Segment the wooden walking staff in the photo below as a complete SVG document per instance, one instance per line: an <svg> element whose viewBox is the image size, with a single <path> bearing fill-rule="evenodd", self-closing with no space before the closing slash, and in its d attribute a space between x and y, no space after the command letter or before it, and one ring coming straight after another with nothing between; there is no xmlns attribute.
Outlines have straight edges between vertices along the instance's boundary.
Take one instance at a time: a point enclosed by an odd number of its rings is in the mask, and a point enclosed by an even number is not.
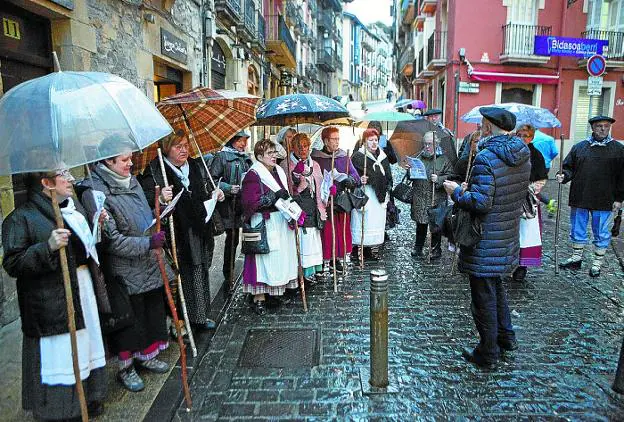
<svg viewBox="0 0 624 422"><path fill-rule="evenodd" d="M346 234L347 218L347 214L345 211L343 219L343 275L347 275L347 265L346 261L347 251ZM347 152L347 158L345 175L349 176L350 164L350 160L351 158L349 149Z"/></svg>
<svg viewBox="0 0 624 422"><path fill-rule="evenodd" d="M298 222L299 221L295 220L295 235L296 249L298 268L298 277L299 283L302 299L304 312L308 311L306 294L305 291L305 283L303 273L302 261L301 252L301 246L299 242L299 227ZM294 185L292 179L292 173L290 170L290 147L289 142L285 142L286 146L286 167L288 174L287 182L289 186L288 187L292 195L294 195Z"/></svg>
<svg viewBox="0 0 624 422"><path fill-rule="evenodd" d="M556 216L555 235L555 243L554 247L555 255L555 274L559 274L559 241L560 219L560 215L562 195L562 183L558 183L557 206ZM560 135L559 158L560 158L559 165L559 174L563 174L563 153L564 135L562 134Z"/></svg>
<svg viewBox="0 0 624 422"><path fill-rule="evenodd" d="M436 134L433 130L433 153L432 170L432 174L436 174ZM428 263L431 263L432 247L432 234L431 229L429 221L427 225L428 230L429 240L429 246ZM432 192L431 207L433 208L435 205L435 195L436 183L432 181Z"/></svg>
<svg viewBox="0 0 624 422"><path fill-rule="evenodd" d="M171 251L174 263L177 269L177 288L183 313L184 323L185 324L192 352L193 357L197 357L197 350L189 319L179 270L180 268L177 255L177 248L174 224L173 215L171 215L168 219L171 242ZM165 166L161 150L159 147L157 151L158 154L160 166L164 182L166 186L169 186L168 179L166 173Z"/></svg>
<svg viewBox="0 0 624 422"><path fill-rule="evenodd" d="M361 269L365 268L364 267L364 232L365 210L365 203L362 207L361 216L361 238L359 256ZM365 145L364 154L364 167L363 176L366 177L367 175L367 159L366 152L367 150Z"/></svg>
<svg viewBox="0 0 624 422"><path fill-rule="evenodd" d="M337 283L336 260L336 232L334 210L334 196L330 194L330 208L331 214L332 236L332 250L333 272L334 292L337 292ZM332 152L331 171L331 178L332 186L334 186L334 180L335 158L335 151Z"/></svg>
<svg viewBox="0 0 624 422"><path fill-rule="evenodd" d="M187 407L187 411L189 411L192 405L191 397L188 382L186 356L186 348L182 336L181 327L182 329L182 323L179 319L169 284L169 281L166 272L164 260L162 254L162 247L155 250L164 287L169 307L176 327L177 339L180 351L181 371L182 384ZM159 198L160 194L160 186L155 186L155 206L156 228L156 232L161 232L160 206Z"/></svg>
<svg viewBox="0 0 624 422"><path fill-rule="evenodd" d="M200 161L202 162L205 169L208 177L213 187L213 191L214 190L218 189L211 175L208 167L203 157L203 153L200 148L195 138L192 130L189 125L187 117L186 112L180 104L180 108L183 114L184 120L185 125L189 136L199 155Z"/></svg>
<svg viewBox="0 0 624 422"><path fill-rule="evenodd" d="M69 269L67 258L67 253L64 246L59 249L59 256L61 265L66 301L68 320L68 325L70 338L72 357L72 362L75 381L76 389L80 404L81 416L82 422L88 422L88 415L86 398L80 374L80 370L78 360L78 354L75 319L75 314ZM56 188L50 188L49 190L52 202L57 228L61 229L65 228L63 220L56 195Z"/></svg>

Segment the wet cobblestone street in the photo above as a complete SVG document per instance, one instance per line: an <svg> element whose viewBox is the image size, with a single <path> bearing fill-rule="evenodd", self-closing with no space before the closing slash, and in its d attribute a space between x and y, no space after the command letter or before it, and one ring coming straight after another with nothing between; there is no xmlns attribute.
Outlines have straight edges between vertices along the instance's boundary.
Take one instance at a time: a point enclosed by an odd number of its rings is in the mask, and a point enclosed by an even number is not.
<svg viewBox="0 0 624 422"><path fill-rule="evenodd" d="M181 404L174 420L445 420L467 419L496 420L538 419L559 420L624 420L624 403L610 391L621 343L624 303L622 271L611 249L608 253L602 277L590 279L587 262L577 273L563 271L556 277L554 270L554 219L544 218L545 253L544 264L540 269L530 269L525 283L506 282L513 319L520 347L516 352L506 353L495 371L485 372L464 361L460 354L462 346L474 346L478 340L470 312L470 296L467 278L460 274L451 277L451 254L446 250L441 260L431 265L410 257L414 231L407 206L402 205L401 226L391 230L384 257L379 263L367 262L364 272L354 266L334 294L331 278L307 291L309 312L304 314L300 299L260 318L248 306L239 288L191 382L194 406L188 414ZM277 369L238 367L239 356L248 330L261 328L308 328L321 330L320 365L311 368ZM369 366L369 271L381 267L389 272L389 355L390 381L399 393L367 396L362 393L360 370ZM561 256L567 256L568 209L563 207Z"/></svg>

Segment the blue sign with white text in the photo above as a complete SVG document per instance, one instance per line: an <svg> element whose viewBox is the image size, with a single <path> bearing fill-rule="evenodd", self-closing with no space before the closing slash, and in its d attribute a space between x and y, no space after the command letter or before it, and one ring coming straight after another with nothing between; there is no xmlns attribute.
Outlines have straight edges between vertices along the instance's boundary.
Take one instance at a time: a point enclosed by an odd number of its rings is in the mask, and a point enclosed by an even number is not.
<svg viewBox="0 0 624 422"><path fill-rule="evenodd" d="M608 40L601 40L578 38L573 38L550 36L535 36L534 51L534 55L549 56L558 56L589 57L596 54L603 54L603 48L608 46Z"/></svg>

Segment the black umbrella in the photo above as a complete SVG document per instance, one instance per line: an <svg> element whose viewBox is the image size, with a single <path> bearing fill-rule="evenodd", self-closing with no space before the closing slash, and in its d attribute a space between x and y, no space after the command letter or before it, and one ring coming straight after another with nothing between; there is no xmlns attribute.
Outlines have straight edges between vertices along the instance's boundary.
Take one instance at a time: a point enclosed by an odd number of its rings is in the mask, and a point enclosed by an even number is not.
<svg viewBox="0 0 624 422"><path fill-rule="evenodd" d="M409 121L402 121L398 123L389 141L392 145L397 155L398 161L401 163L406 156L412 156L421 152L423 148L423 143L422 141L424 134L430 131L434 131L436 135L436 143L451 162L453 166L457 159L457 155L454 143L454 139L447 131L424 119Z"/></svg>

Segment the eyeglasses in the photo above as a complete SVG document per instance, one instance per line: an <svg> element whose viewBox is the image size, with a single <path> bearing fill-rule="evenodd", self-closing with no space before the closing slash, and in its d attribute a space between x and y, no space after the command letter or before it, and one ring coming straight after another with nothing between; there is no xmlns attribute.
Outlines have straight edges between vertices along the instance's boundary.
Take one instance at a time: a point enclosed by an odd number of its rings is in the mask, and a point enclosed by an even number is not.
<svg viewBox="0 0 624 422"><path fill-rule="evenodd" d="M67 181L70 182L74 181L75 179L68 169L67 171L67 169L58 171L55 173L55 177L61 177Z"/></svg>
<svg viewBox="0 0 624 422"><path fill-rule="evenodd" d="M338 141L341 139L338 137L330 137L329 140L332 141Z"/></svg>
<svg viewBox="0 0 624 422"><path fill-rule="evenodd" d="M266 154L264 155L269 156L276 156L280 154L276 151L268 151L264 153Z"/></svg>
<svg viewBox="0 0 624 422"><path fill-rule="evenodd" d="M184 150L189 151L190 149L190 145L187 143L180 143L175 145L172 147L178 150Z"/></svg>

